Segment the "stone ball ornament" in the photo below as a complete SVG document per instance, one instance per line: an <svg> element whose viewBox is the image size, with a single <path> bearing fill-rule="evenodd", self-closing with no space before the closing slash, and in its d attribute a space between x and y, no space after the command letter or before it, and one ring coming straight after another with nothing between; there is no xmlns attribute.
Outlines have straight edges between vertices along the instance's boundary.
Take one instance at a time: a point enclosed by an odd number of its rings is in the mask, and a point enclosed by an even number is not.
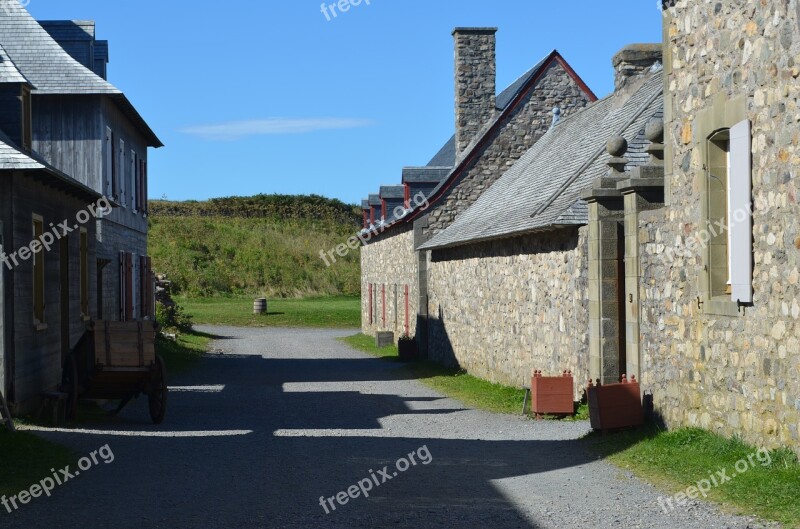
<svg viewBox="0 0 800 529"><path fill-rule="evenodd" d="M656 143L660 143L663 141L664 133L664 124L662 119L656 118L651 118L647 123L645 129L645 135L647 139L651 142Z"/></svg>
<svg viewBox="0 0 800 529"><path fill-rule="evenodd" d="M628 144L627 140L623 137L619 136L613 136L608 140L607 145L607 151L611 156L616 157L622 157L626 153L628 148Z"/></svg>

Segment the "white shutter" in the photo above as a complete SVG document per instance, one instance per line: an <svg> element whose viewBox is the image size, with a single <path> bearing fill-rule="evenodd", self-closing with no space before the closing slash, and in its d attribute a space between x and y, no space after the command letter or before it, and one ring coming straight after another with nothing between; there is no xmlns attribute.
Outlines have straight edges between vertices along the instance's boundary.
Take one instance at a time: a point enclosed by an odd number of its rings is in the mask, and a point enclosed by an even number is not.
<svg viewBox="0 0 800 529"><path fill-rule="evenodd" d="M749 120L744 120L730 129L730 175L729 188L730 200L728 206L730 229L730 262L732 302L752 303L753 299L752 191L751 130Z"/></svg>

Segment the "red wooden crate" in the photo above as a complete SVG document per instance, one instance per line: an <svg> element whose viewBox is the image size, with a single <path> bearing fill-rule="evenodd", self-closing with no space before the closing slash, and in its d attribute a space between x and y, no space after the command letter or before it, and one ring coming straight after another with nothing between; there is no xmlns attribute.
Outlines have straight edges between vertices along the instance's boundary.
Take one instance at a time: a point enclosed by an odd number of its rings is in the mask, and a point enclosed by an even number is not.
<svg viewBox="0 0 800 529"><path fill-rule="evenodd" d="M574 411L574 380L571 372L565 371L563 375L558 377L543 377L541 371L535 371L531 383L532 412L538 415L546 414L559 415L572 415Z"/></svg>

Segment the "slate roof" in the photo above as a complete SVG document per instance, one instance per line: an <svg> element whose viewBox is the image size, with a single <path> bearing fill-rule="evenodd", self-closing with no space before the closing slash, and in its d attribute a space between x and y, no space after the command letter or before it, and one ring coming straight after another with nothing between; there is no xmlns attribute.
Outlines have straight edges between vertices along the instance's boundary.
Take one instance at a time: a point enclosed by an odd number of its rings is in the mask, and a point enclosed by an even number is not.
<svg viewBox="0 0 800 529"><path fill-rule="evenodd" d="M631 146L630 159L633 163L644 163L645 159L640 153L646 145L643 138L643 130L648 120L663 111L662 73L654 73L633 93L615 93L569 116L544 136L508 171L446 229L435 236L419 249L430 249L450 247L572 225L584 225L588 223L588 207L580 198L581 192L590 186L595 179L606 175L608 171L606 145L608 139L615 135L625 136Z"/></svg>
<svg viewBox="0 0 800 529"><path fill-rule="evenodd" d="M12 140L0 129L0 170L30 170L45 169L45 165L22 152L14 146Z"/></svg>
<svg viewBox="0 0 800 529"><path fill-rule="evenodd" d="M437 183L447 178L452 170L452 166L427 166L425 167L404 167L402 173L402 183Z"/></svg>
<svg viewBox="0 0 800 529"><path fill-rule="evenodd" d="M123 112L140 128L153 146L163 146L159 140L120 90L71 57L25 9L18 0L0 0L0 43L17 68L33 86L33 94L102 94L110 96L120 107Z"/></svg>
<svg viewBox="0 0 800 529"><path fill-rule="evenodd" d="M385 200L388 199L405 199L405 187L401 185L393 185L389 186L380 186L380 197Z"/></svg>
<svg viewBox="0 0 800 529"><path fill-rule="evenodd" d="M0 83L22 83L27 84L28 82L26 78L21 73L6 52L4 48L0 44Z"/></svg>

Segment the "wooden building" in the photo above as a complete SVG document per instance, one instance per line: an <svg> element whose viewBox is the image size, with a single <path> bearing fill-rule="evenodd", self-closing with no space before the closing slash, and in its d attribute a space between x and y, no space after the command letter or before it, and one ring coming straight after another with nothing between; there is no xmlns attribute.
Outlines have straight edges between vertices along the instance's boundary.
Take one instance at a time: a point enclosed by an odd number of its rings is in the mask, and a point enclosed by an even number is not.
<svg viewBox="0 0 800 529"><path fill-rule="evenodd" d="M0 0L0 47L0 156L3 250L6 256L17 255L17 264L11 258L3 262L2 363L0 386L18 408L36 400L41 392L57 387L61 379L62 359L74 347L91 319L128 320L152 317L152 283L147 247L147 149L163 145L123 93L105 79L109 43L95 39L94 22L76 21L36 22L17 0ZM50 236L57 238L55 244L23 260L33 242Z"/></svg>

